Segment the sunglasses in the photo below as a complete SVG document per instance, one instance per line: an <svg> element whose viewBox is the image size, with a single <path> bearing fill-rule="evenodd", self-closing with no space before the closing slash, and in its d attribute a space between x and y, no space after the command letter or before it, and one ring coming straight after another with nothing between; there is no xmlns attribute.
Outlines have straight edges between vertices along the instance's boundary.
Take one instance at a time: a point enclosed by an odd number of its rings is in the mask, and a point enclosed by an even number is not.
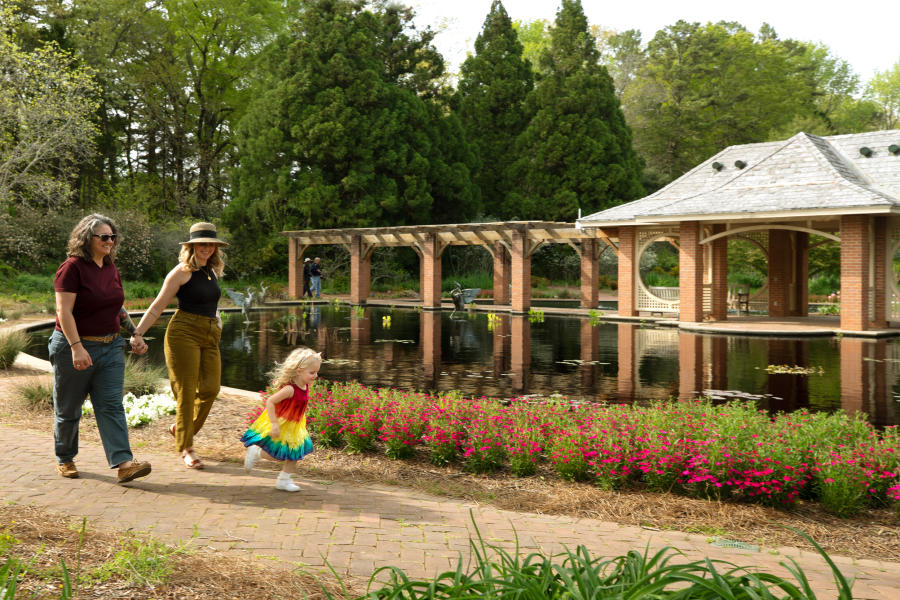
<svg viewBox="0 0 900 600"><path fill-rule="evenodd" d="M117 234L91 234L95 237L99 238L103 242L116 241L117 237Z"/></svg>

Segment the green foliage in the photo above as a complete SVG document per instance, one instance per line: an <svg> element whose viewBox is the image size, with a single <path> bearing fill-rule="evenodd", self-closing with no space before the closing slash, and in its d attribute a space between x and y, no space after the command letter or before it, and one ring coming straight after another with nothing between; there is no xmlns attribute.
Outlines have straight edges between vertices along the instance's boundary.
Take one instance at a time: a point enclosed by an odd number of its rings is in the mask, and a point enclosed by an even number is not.
<svg viewBox="0 0 900 600"><path fill-rule="evenodd" d="M530 65L522 56L523 47L500 0L494 0L480 33L475 42L475 53L469 56L462 65L457 95L455 99L467 139L480 158L481 166L474 174L474 179L480 191L482 204L487 212L506 218L515 217L515 208L507 205L506 197L512 185L509 169L517 156L509 150L514 147L516 137L525 127L528 121L524 106L526 97L533 87L533 76Z"/></svg>
<svg viewBox="0 0 900 600"><path fill-rule="evenodd" d="M27 407L32 410L48 410L53 408L52 385L35 378L21 383L16 389L19 396L24 402Z"/></svg>
<svg viewBox="0 0 900 600"><path fill-rule="evenodd" d="M866 97L878 105L880 119L877 125L878 129L894 129L900 126L900 59L891 68L875 74L868 86L866 92Z"/></svg>
<svg viewBox="0 0 900 600"><path fill-rule="evenodd" d="M0 332L0 369L7 369L12 367L19 353L24 351L28 346L30 342L29 336L26 332L19 330L7 330Z"/></svg>
<svg viewBox="0 0 900 600"><path fill-rule="evenodd" d="M550 43L550 32L551 26L549 22L543 19L526 22L517 20L513 22L513 26L516 32L523 49L522 56L540 74L539 62L541 55L549 49Z"/></svg>
<svg viewBox="0 0 900 600"><path fill-rule="evenodd" d="M176 555L188 554L185 546L170 547L154 539L144 540L136 538L126 538L122 544L122 548L108 561L83 576L83 584L101 583L114 578L136 584L148 586L160 585L165 583L172 570L171 558Z"/></svg>
<svg viewBox="0 0 900 600"><path fill-rule="evenodd" d="M840 274L829 273L816 276L810 278L808 292L812 295L817 295L826 296L840 289L841 285L840 280Z"/></svg>
<svg viewBox="0 0 900 600"><path fill-rule="evenodd" d="M609 74L599 62L599 56L579 0L563 0L551 33L551 44L541 55L539 66L546 74L529 95L525 106L531 120L516 142L517 158L511 172L516 185L510 197L511 213L520 219L575 220L580 209L587 214L642 196L641 177L642 163L631 147L631 132L620 109Z"/></svg>
<svg viewBox="0 0 900 600"><path fill-rule="evenodd" d="M137 358L129 354L126 358L124 393L131 392L137 396L141 396L147 394L153 394L159 391L160 387L160 382L168 376L166 368L162 366L156 366L152 365L144 358Z"/></svg>

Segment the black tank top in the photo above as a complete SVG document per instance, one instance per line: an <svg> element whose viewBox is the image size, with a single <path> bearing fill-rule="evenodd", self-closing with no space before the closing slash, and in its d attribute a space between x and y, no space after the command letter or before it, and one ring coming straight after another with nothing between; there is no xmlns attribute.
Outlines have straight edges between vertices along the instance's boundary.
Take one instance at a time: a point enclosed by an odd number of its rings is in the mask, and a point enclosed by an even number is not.
<svg viewBox="0 0 900 600"><path fill-rule="evenodd" d="M202 267L197 271L193 272L189 281L180 287L176 294L179 310L213 318L217 317L217 306L221 293L215 272L207 267Z"/></svg>

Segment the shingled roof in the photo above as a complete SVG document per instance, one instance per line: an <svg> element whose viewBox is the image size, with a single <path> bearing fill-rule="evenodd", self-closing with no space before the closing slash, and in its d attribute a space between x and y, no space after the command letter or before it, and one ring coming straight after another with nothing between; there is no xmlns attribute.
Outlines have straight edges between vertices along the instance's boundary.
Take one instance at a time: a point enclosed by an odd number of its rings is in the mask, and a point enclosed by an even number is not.
<svg viewBox="0 0 900 600"><path fill-rule="evenodd" d="M579 227L639 225L688 220L724 220L770 218L805 218L851 214L873 214L900 213L900 129L866 133L821 137L801 132L786 141L730 146L650 196L580 218L576 223Z"/></svg>

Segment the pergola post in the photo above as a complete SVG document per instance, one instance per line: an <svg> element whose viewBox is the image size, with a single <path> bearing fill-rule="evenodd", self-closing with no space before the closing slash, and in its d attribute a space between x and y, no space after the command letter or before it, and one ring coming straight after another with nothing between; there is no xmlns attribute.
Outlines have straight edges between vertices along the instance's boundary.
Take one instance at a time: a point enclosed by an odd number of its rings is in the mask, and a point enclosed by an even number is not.
<svg viewBox="0 0 900 600"><path fill-rule="evenodd" d="M291 236L288 240L288 253L289 271L288 294L290 299L297 299L302 297L303 289L302 270L302 255L299 251L299 241Z"/></svg>
<svg viewBox="0 0 900 600"><path fill-rule="evenodd" d="M867 329L870 321L869 305L870 243L870 217L866 215L843 215L841 219L841 318L840 323L841 329L862 331Z"/></svg>
<svg viewBox="0 0 900 600"><path fill-rule="evenodd" d="M703 318L703 277L704 273L703 256L703 249L700 244L701 226L698 221L682 221L680 225L679 275L680 279L679 292L679 319L683 322L701 322Z"/></svg>
<svg viewBox="0 0 900 600"><path fill-rule="evenodd" d="M784 317L790 314L790 289L793 283L792 278L792 269L794 258L791 246L791 237L789 231L778 229L769 229L768 246L769 267L768 278L768 288L769 292L768 305L768 313L770 317Z"/></svg>
<svg viewBox="0 0 900 600"><path fill-rule="evenodd" d="M796 253L794 271L796 274L796 284L795 288L796 300L796 306L792 313L794 316L809 317L809 234L805 232L796 232L795 238L796 242Z"/></svg>
<svg viewBox="0 0 900 600"><path fill-rule="evenodd" d="M499 242L495 242L493 256L493 304L498 305L506 305L510 303L510 289L511 261L509 252L505 244Z"/></svg>
<svg viewBox="0 0 900 600"><path fill-rule="evenodd" d="M421 243L421 281L420 286L423 305L424 309L441 309L441 283L442 279L441 264L441 249L438 237L433 233L426 233Z"/></svg>
<svg viewBox="0 0 900 600"><path fill-rule="evenodd" d="M598 248L601 243L600 240L587 238L581 240L580 249L581 276L580 280L581 302L581 308L595 309L598 304L599 271L598 254Z"/></svg>
<svg viewBox="0 0 900 600"><path fill-rule="evenodd" d="M728 285L727 281L728 265L728 237L722 237L712 242L711 252L712 256L711 270L712 278L711 284L712 288L711 300L712 298L711 319L719 321L727 319L728 297ZM725 231L725 224L714 224L712 229L713 235Z"/></svg>
<svg viewBox="0 0 900 600"><path fill-rule="evenodd" d="M367 248L359 234L351 236L350 251L351 264L350 271L350 303L360 305L365 303L371 291L371 257L374 248Z"/></svg>
<svg viewBox="0 0 900 600"><path fill-rule="evenodd" d="M511 278L512 288L511 309L513 313L527 313L530 307L531 285L531 267L529 239L526 231L518 230L512 233L511 256Z"/></svg>
<svg viewBox="0 0 900 600"><path fill-rule="evenodd" d="M617 283L618 315L631 317L637 315L635 303L635 285L637 253L636 240L636 227L619 227L618 277Z"/></svg>

